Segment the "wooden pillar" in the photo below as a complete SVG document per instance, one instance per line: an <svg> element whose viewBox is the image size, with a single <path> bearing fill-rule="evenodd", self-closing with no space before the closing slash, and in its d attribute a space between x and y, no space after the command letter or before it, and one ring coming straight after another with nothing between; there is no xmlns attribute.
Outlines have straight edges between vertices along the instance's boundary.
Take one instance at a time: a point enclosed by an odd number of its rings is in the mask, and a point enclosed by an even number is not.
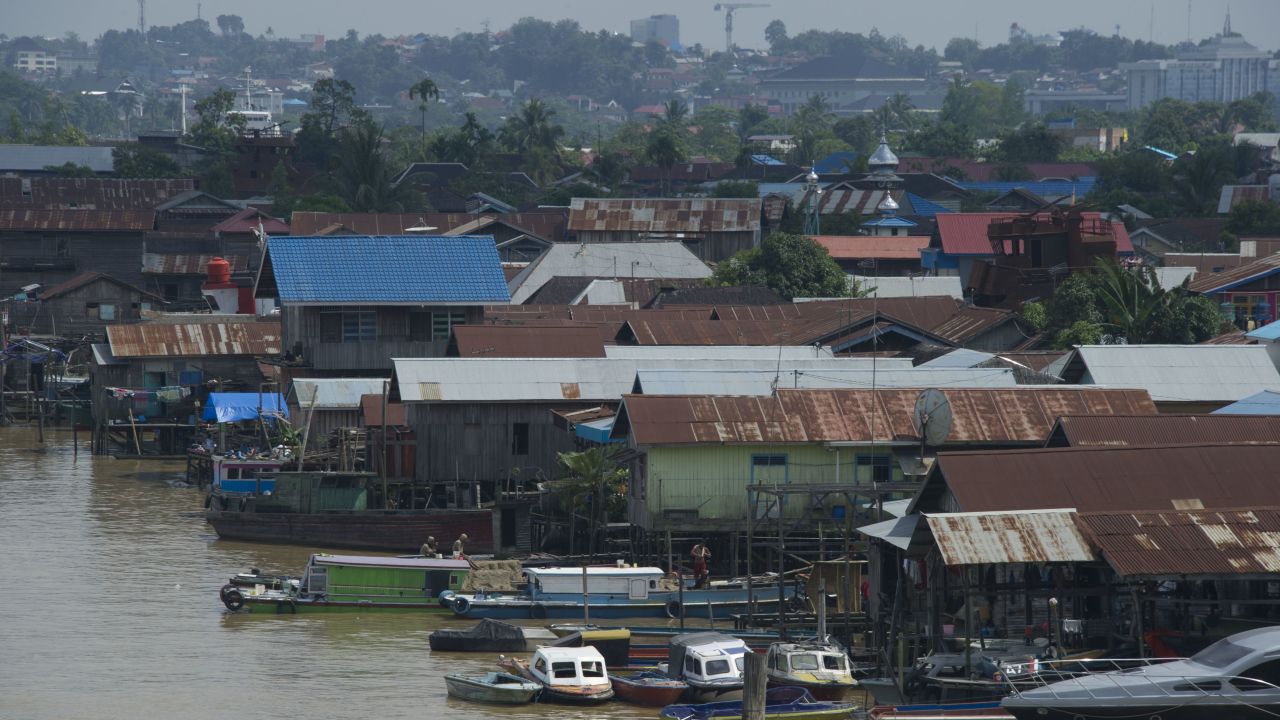
<svg viewBox="0 0 1280 720"><path fill-rule="evenodd" d="M767 681L767 674L765 666L765 656L759 653L749 652L744 655L744 680L742 710L742 720L765 720L765 696Z"/></svg>

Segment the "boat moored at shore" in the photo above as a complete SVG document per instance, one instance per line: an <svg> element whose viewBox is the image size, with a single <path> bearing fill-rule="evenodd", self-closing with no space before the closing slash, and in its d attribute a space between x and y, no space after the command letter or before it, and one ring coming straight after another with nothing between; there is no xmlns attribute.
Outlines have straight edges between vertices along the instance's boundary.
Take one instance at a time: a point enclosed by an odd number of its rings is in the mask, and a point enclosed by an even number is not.
<svg viewBox="0 0 1280 720"><path fill-rule="evenodd" d="M230 582L220 590L220 599L229 610L286 613L377 609L382 610L409 610L449 613L440 596L451 589L462 587L471 569L469 561L420 557L387 557L314 554L301 577L271 588L264 584L247 587Z"/></svg>

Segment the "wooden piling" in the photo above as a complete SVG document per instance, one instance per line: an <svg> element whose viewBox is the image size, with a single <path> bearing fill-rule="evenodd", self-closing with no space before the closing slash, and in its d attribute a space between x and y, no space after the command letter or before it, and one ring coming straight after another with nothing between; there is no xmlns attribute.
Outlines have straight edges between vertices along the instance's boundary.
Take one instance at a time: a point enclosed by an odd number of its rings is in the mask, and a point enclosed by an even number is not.
<svg viewBox="0 0 1280 720"><path fill-rule="evenodd" d="M744 680L742 710L742 720L765 720L765 699L767 680L765 655L759 653L749 652L744 655Z"/></svg>

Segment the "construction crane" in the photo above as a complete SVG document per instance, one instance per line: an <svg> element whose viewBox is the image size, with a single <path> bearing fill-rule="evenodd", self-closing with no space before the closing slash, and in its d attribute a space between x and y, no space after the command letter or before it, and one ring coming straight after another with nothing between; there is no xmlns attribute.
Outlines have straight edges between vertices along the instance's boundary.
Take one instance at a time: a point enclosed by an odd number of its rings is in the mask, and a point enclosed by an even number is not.
<svg viewBox="0 0 1280 720"><path fill-rule="evenodd" d="M740 9L769 7L772 5L765 3L716 3L713 9L718 12L723 10L725 14L726 52L732 53L733 47L733 20L735 11Z"/></svg>

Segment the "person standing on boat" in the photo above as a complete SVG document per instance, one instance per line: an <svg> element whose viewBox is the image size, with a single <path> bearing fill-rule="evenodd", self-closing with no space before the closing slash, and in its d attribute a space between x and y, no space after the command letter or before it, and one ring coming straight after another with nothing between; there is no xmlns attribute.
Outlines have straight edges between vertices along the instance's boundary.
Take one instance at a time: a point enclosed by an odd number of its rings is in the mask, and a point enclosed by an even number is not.
<svg viewBox="0 0 1280 720"><path fill-rule="evenodd" d="M426 541L421 547L420 554L425 557L436 557L438 553L436 540L433 536L429 536Z"/></svg>
<svg viewBox="0 0 1280 720"><path fill-rule="evenodd" d="M457 558L465 556L465 543L469 538L466 533L462 533L454 543L452 550L453 557Z"/></svg>
<svg viewBox="0 0 1280 720"><path fill-rule="evenodd" d="M711 554L704 541L700 540L692 549L691 554L693 562L695 581L695 587L702 587L705 583L709 574L707 565L708 559Z"/></svg>

